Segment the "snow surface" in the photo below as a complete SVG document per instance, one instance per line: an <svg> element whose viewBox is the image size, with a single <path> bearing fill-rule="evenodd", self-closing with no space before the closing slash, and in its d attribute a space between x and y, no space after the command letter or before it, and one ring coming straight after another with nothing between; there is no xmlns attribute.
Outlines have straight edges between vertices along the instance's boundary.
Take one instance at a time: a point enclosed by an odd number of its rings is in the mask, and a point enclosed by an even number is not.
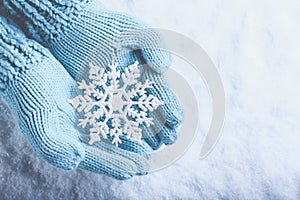
<svg viewBox="0 0 300 200"><path fill-rule="evenodd" d="M300 25L300 2L289 0L285 1L257 0L248 1L238 0L227 1L219 0L188 0L175 2L171 0L158 1L122 0L104 0L107 6L118 10L128 12L155 27L170 29L189 36L205 49L216 65L224 82L227 101L226 119L222 137L215 149L205 160L199 160L201 141L208 128L208 122L211 113L208 108L210 103L205 87L199 87L199 93L203 93L203 99L199 99L203 112L199 136L185 155L170 167L143 177L136 177L130 180L121 182L107 177L78 170L68 172L57 169L40 160L33 152L15 126L6 108L0 105L1 138L0 151L0 199L163 199L300 199L300 104L300 92L299 88L300 60Z"/></svg>

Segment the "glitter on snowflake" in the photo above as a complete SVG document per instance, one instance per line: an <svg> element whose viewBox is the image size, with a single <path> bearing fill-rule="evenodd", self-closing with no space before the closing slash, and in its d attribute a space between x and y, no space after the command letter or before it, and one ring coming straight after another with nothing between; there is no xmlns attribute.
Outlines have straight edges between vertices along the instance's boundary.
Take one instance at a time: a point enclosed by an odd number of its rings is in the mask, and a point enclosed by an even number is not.
<svg viewBox="0 0 300 200"><path fill-rule="evenodd" d="M120 138L121 135L126 134L128 139L141 143L142 134L142 130L139 126L143 124L149 127L152 123L153 125L152 118L148 117L147 112L152 112L164 103L152 95L148 95L146 89L152 88L153 83L147 80L143 83L137 81L140 77L140 72L137 61L134 64L127 67L122 74L117 69L117 64L109 65L107 69L96 66L90 66L89 76L90 82L86 84L86 81L78 82L78 88L83 91L84 95L80 95L69 101L70 104L80 113L84 112L84 118L79 120L78 126L85 128L88 127L90 132L90 139L89 144L91 145L95 142L100 141L101 136L106 140L108 134L113 137L112 144L118 145L122 142Z"/></svg>

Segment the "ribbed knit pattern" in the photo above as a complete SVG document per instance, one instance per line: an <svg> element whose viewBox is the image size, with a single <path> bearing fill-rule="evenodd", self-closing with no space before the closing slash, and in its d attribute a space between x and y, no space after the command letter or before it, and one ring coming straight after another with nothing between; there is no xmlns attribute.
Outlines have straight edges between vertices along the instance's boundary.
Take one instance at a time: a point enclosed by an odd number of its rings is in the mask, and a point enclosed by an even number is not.
<svg viewBox="0 0 300 200"><path fill-rule="evenodd" d="M0 57L0 68L1 74L0 78L1 86L0 96L6 103L11 110L13 115L23 134L37 154L43 159L52 165L67 170L79 168L113 177L119 179L127 179L135 175L145 175L149 169L148 163L150 147L144 144L142 145L131 145L129 140L124 142L124 149L116 147L103 141L91 146L87 144L88 134L81 133L76 126L78 117L74 110L67 100L74 98L77 94L77 86L76 81L72 78L61 64L53 57L49 51L45 49L35 41L27 39L19 30L8 24L4 18L0 17L0 48L1 52Z"/></svg>
<svg viewBox="0 0 300 200"><path fill-rule="evenodd" d="M103 8L95 11L97 1L79 0L4 0L4 4L6 8L12 15L15 21L22 26L29 36L34 38L48 48L51 52L64 66L74 79L81 81L88 78L88 67L90 63L100 66L106 66L113 62L117 62L124 67L134 63L137 59L142 63L146 63L153 69L146 75L149 79L155 81L156 85L153 90L149 90L154 96L161 95L160 97L165 103L161 111L157 116L163 116L164 119L155 118L155 121L161 121L156 125L159 127L151 127L144 132L149 139L144 139L149 143L153 149L157 149L162 143L171 144L175 141L177 133L176 129L182 121L182 110L174 94L170 91L163 75L157 77L157 74L161 74L171 65L171 59L169 54L161 50L163 44L161 36L143 23L135 19L124 14L110 11ZM139 49L140 55L135 54ZM153 132L154 128L158 133Z"/></svg>

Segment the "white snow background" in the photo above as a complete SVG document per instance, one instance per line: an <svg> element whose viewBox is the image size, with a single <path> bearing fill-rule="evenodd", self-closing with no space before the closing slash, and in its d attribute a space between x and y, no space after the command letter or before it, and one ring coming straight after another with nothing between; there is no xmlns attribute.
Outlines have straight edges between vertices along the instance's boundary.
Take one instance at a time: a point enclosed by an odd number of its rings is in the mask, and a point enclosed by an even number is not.
<svg viewBox="0 0 300 200"><path fill-rule="evenodd" d="M67 172L53 167L38 158L33 152L23 137L17 130L6 108L0 105L0 199L141 199L281 199L300 199L300 78L300 1L242 0L187 0L183 1L161 0L104 0L103 3L112 8L129 13L155 27L169 29L183 34L195 40L209 55L217 67L223 80L227 99L226 108L226 119L223 131L223 135L215 149L205 160L198 160L201 146L200 141L207 131L209 120L211 113L207 107L211 107L207 91L204 86L199 87L199 93L203 93L203 98L200 102L202 121L198 138L186 154L178 161L171 166L158 172L126 181L117 181L107 177L78 170Z"/></svg>

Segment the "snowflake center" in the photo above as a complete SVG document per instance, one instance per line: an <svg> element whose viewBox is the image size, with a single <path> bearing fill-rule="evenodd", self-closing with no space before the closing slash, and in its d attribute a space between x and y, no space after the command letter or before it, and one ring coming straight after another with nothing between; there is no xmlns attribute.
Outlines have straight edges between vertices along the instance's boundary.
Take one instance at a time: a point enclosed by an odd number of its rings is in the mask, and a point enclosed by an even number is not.
<svg viewBox="0 0 300 200"><path fill-rule="evenodd" d="M122 95L120 94L114 94L112 97L112 107L113 111L119 111L121 112L124 105L124 100L123 102Z"/></svg>

